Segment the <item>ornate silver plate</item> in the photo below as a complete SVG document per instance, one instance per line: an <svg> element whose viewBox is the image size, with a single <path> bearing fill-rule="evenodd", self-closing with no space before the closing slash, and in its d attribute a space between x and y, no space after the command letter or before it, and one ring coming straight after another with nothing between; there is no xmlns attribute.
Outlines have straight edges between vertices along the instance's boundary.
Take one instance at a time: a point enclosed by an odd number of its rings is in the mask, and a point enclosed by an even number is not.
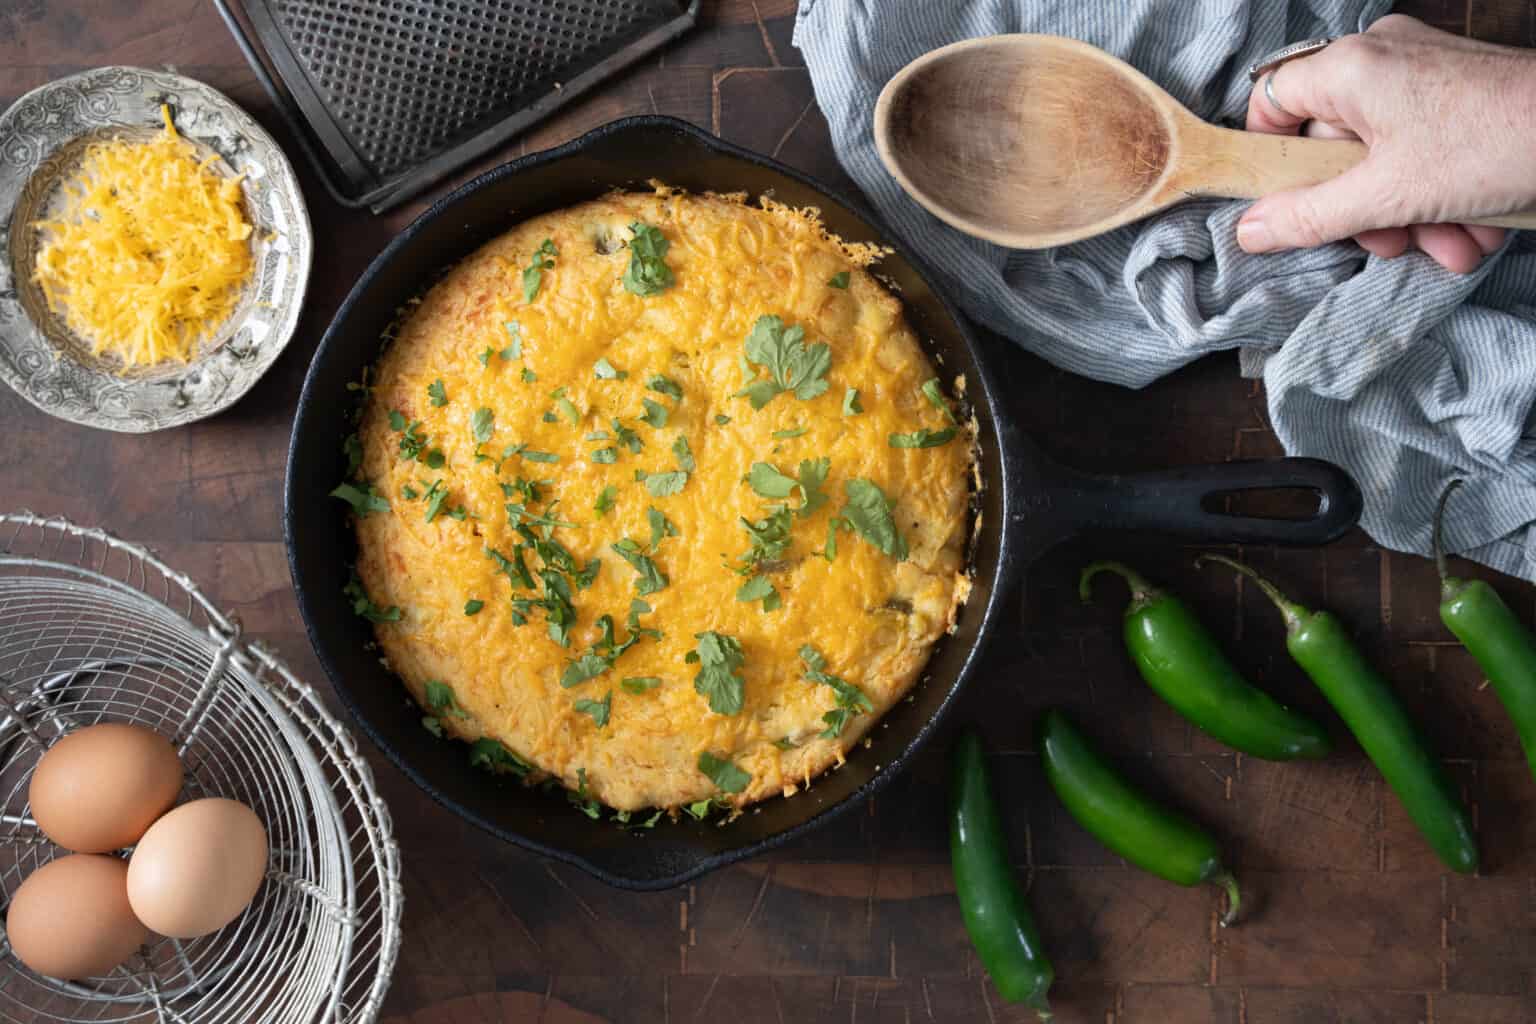
<svg viewBox="0 0 1536 1024"><path fill-rule="evenodd" d="M170 72L118 66L94 69L54 81L22 96L0 119L0 378L44 412L82 425L124 432L150 432L211 416L237 402L273 364L295 330L311 265L313 242L308 215L291 165L270 135L232 101L207 85ZM113 358L100 357L51 310L32 276L40 233L33 225L61 201L61 185L74 173L89 143L115 137L148 139L161 130L161 104L169 105L177 131L204 155L220 155L217 171L241 175L246 216L253 226L255 270L233 316L203 342L192 361L128 370Z"/></svg>

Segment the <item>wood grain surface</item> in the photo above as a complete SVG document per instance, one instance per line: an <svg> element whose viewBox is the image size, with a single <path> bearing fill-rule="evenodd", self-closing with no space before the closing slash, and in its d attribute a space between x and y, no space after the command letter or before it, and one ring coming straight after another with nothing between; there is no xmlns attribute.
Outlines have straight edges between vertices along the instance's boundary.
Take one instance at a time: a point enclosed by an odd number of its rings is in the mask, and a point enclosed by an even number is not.
<svg viewBox="0 0 1536 1024"><path fill-rule="evenodd" d="M1471 660L1438 623L1436 577L1427 560L1384 552L1359 532L1324 550L1241 550L1301 599L1336 610L1391 679L1449 764L1474 812L1486 863L1477 878L1445 874L1352 743L1324 763L1279 765L1237 756L1194 731L1148 693L1118 646L1118 600L1082 608L1072 593L1076 568L1091 556L1120 556L1180 590L1229 644L1240 666L1279 697L1335 722L1284 653L1278 616L1227 574L1193 569L1193 549L1138 534L1076 541L1051 553L1031 571L1029 593L954 717L979 724L990 746L1017 858L1058 970L1058 1021L1509 1024L1536 1019L1536 792L1513 729ZM386 1024L654 1022L1024 1022L1033 1015L998 1002L966 940L947 868L942 740L863 810L794 845L670 892L627 895L490 838L439 809L380 756L371 758L403 843L407 906L403 951L383 1017ZM295 608L280 533L281 474L299 383L322 329L362 268L426 200L378 218L336 206L312 174L207 0L0 1L0 102L66 73L108 63L166 65L215 85L253 112L295 155L321 248L299 333L273 371L229 414L148 438L97 433L53 420L0 388L0 505L66 515L151 544L324 689ZM681 117L845 187L800 54L791 46L793 0L706 0L702 24L690 36L590 95L461 177L626 114L657 112ZM1259 385L1239 379L1234 355L1212 356L1138 393L1074 378L995 340L991 351L1020 417L1050 454L1083 468L1128 470L1279 454ZM1050 703L1068 706L1136 777L1219 834L1255 903L1251 920L1230 932L1215 928L1216 896L1149 878L1103 852L1048 796L1029 733L1033 712ZM1446 29L1513 44L1536 45L1533 0L1414 0L1401 8ZM1536 617L1536 588L1484 573L1528 622Z"/></svg>

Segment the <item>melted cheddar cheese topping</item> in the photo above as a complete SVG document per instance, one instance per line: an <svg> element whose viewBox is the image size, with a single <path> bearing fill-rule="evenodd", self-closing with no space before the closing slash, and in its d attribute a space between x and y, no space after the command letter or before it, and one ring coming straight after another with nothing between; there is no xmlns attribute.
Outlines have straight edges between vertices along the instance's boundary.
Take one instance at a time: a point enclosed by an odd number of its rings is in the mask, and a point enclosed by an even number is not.
<svg viewBox="0 0 1536 1024"><path fill-rule="evenodd" d="M876 254L829 237L811 212L659 190L654 194L619 194L528 221L466 258L409 310L375 372L359 431L360 459L349 493L359 513L358 606L371 612L385 656L426 711L431 729L507 752L491 766L524 767L622 811L715 800L736 806L794 790L836 762L913 683L966 593L963 563L972 432L954 422L898 301L862 269ZM746 341L779 318L781 346L800 328L803 362L779 370L789 385L755 407L743 385L774 378ZM665 239L662 281L631 265ZM821 461L825 480L800 487L801 464ZM894 536L880 533L876 504L888 508Z"/></svg>

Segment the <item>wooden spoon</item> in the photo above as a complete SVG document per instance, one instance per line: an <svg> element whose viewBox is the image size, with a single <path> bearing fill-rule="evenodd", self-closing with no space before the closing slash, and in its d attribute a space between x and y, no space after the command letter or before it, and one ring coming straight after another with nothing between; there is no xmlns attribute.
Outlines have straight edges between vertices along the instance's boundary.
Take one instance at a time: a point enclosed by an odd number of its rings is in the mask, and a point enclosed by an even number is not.
<svg viewBox="0 0 1536 1024"><path fill-rule="evenodd" d="M1132 66L1085 42L1050 35L1012 34L967 40L935 50L905 66L883 89L873 114L877 147L885 166L909 194L936 216L964 232L1012 248L1043 249L1089 238L1196 197L1256 198L1276 191L1315 184L1343 173L1366 156L1363 143L1235 131L1204 123ZM1536 228L1536 210L1472 222L1505 227Z"/></svg>

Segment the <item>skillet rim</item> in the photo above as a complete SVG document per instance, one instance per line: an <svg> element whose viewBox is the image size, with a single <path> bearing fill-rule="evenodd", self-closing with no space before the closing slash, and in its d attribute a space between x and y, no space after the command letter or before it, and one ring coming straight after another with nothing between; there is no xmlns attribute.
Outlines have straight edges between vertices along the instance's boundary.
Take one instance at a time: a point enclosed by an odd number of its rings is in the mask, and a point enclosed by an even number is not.
<svg viewBox="0 0 1536 1024"><path fill-rule="evenodd" d="M863 202L854 201L815 178L770 157L719 138L689 122L663 115L639 115L608 121L556 147L519 157L483 172L437 200L402 229L366 266L334 313L312 355L299 396L285 465L282 520L286 557L305 633L339 703L388 761L440 806L502 841L580 869L616 889L648 892L675 888L712 871L773 850L826 825L859 806L899 775L948 719L956 699L981 662L1013 581L1022 569L1016 552L1023 544L1009 541L1014 501L1013 475L1016 456L1009 453L1021 436L998 398L997 381L970 325L936 282L937 276L901 242ZM767 169L795 181L859 219L923 281L967 350L977 379L967 387L967 399L981 425L991 427L991 437L981 440L996 445L997 480L982 478L982 487L997 487L1001 514L995 559L987 566L974 556L969 563L971 579L986 573L985 604L978 610L975 636L935 710L904 742L896 756L875 768L873 776L849 793L786 829L736 847L697 856L683 869L664 876L635 877L613 872L567 846L554 846L513 830L464 806L423 775L361 710L316 628L310 607L310 593L320 582L309 582L296 554L295 466L300 452L330 440L310 436L305 422L319 397L315 377L371 283L429 225L447 215L471 195L522 172L576 155L614 134L660 132L683 134L712 152ZM917 685L934 685L940 681L925 668Z"/></svg>

